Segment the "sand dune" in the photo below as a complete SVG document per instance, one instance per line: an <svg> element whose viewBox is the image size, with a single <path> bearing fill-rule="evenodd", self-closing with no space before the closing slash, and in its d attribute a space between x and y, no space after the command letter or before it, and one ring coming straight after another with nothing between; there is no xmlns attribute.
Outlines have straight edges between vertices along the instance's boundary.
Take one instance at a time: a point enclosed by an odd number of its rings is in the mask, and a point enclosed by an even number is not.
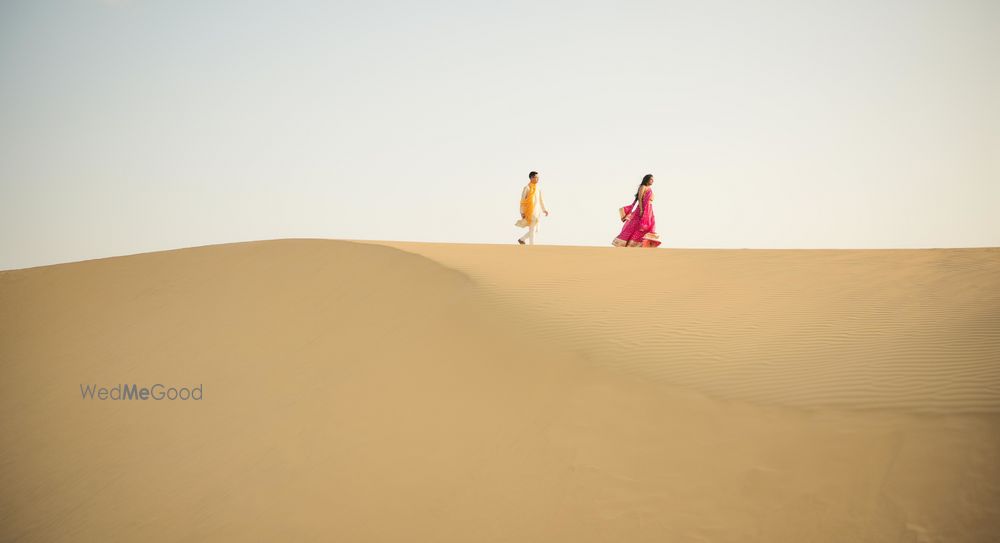
<svg viewBox="0 0 1000 543"><path fill-rule="evenodd" d="M237 540L406 541L994 541L1000 524L999 255L996 249L953 251L654 251L283 240L191 248L0 273L0 433L0 541ZM201 401L102 401L81 399L80 384L134 383L203 386Z"/></svg>
<svg viewBox="0 0 1000 543"><path fill-rule="evenodd" d="M396 243L390 245L430 257L473 276L499 304L531 306L540 322L539 332L546 340L559 341L597 363L629 369L658 380L690 386L721 397L797 406L835 406L845 408L902 408L926 412L1000 412L1000 249L872 250L668 250L625 253L614 248L530 247L434 244Z"/></svg>

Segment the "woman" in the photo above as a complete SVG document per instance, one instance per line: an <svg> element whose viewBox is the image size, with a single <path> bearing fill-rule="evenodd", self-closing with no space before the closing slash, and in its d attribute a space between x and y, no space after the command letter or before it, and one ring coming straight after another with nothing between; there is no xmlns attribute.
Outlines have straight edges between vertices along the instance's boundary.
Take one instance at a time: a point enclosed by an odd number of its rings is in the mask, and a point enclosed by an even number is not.
<svg viewBox="0 0 1000 543"><path fill-rule="evenodd" d="M636 193L633 203L620 209L621 217L625 223L619 235L613 240L612 245L619 247L656 247L660 245L659 237L655 230L655 218L652 207L653 195L651 187L654 179L652 174L647 174L643 178Z"/></svg>

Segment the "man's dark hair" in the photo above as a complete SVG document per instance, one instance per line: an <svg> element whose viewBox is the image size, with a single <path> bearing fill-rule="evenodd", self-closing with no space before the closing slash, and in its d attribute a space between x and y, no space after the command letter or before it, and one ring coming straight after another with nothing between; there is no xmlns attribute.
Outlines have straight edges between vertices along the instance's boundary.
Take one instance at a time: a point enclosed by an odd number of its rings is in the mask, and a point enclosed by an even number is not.
<svg viewBox="0 0 1000 543"><path fill-rule="evenodd" d="M529 174L529 179L531 179L537 176L538 174L539 173L535 171L531 171Z"/></svg>

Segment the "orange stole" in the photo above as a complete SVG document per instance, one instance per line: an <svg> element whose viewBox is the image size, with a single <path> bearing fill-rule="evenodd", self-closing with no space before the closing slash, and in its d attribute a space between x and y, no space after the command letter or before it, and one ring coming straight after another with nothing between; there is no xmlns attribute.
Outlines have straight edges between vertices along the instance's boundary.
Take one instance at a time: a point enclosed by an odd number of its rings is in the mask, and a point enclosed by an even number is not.
<svg viewBox="0 0 1000 543"><path fill-rule="evenodd" d="M534 205L537 184L533 183L529 183L529 189L526 197L521 199L520 206L521 213L524 214L524 219L528 222L529 226L532 223L534 214Z"/></svg>

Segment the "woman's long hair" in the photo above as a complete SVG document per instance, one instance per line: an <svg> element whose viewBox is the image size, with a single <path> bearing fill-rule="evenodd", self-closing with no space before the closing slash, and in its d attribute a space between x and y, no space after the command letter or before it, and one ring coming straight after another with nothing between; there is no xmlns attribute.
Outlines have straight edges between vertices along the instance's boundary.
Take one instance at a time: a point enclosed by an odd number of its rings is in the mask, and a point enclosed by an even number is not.
<svg viewBox="0 0 1000 543"><path fill-rule="evenodd" d="M633 205L638 202L641 190L643 186L648 186L650 181L654 176L651 174L646 174L642 179L640 184L637 189L633 203Z"/></svg>

